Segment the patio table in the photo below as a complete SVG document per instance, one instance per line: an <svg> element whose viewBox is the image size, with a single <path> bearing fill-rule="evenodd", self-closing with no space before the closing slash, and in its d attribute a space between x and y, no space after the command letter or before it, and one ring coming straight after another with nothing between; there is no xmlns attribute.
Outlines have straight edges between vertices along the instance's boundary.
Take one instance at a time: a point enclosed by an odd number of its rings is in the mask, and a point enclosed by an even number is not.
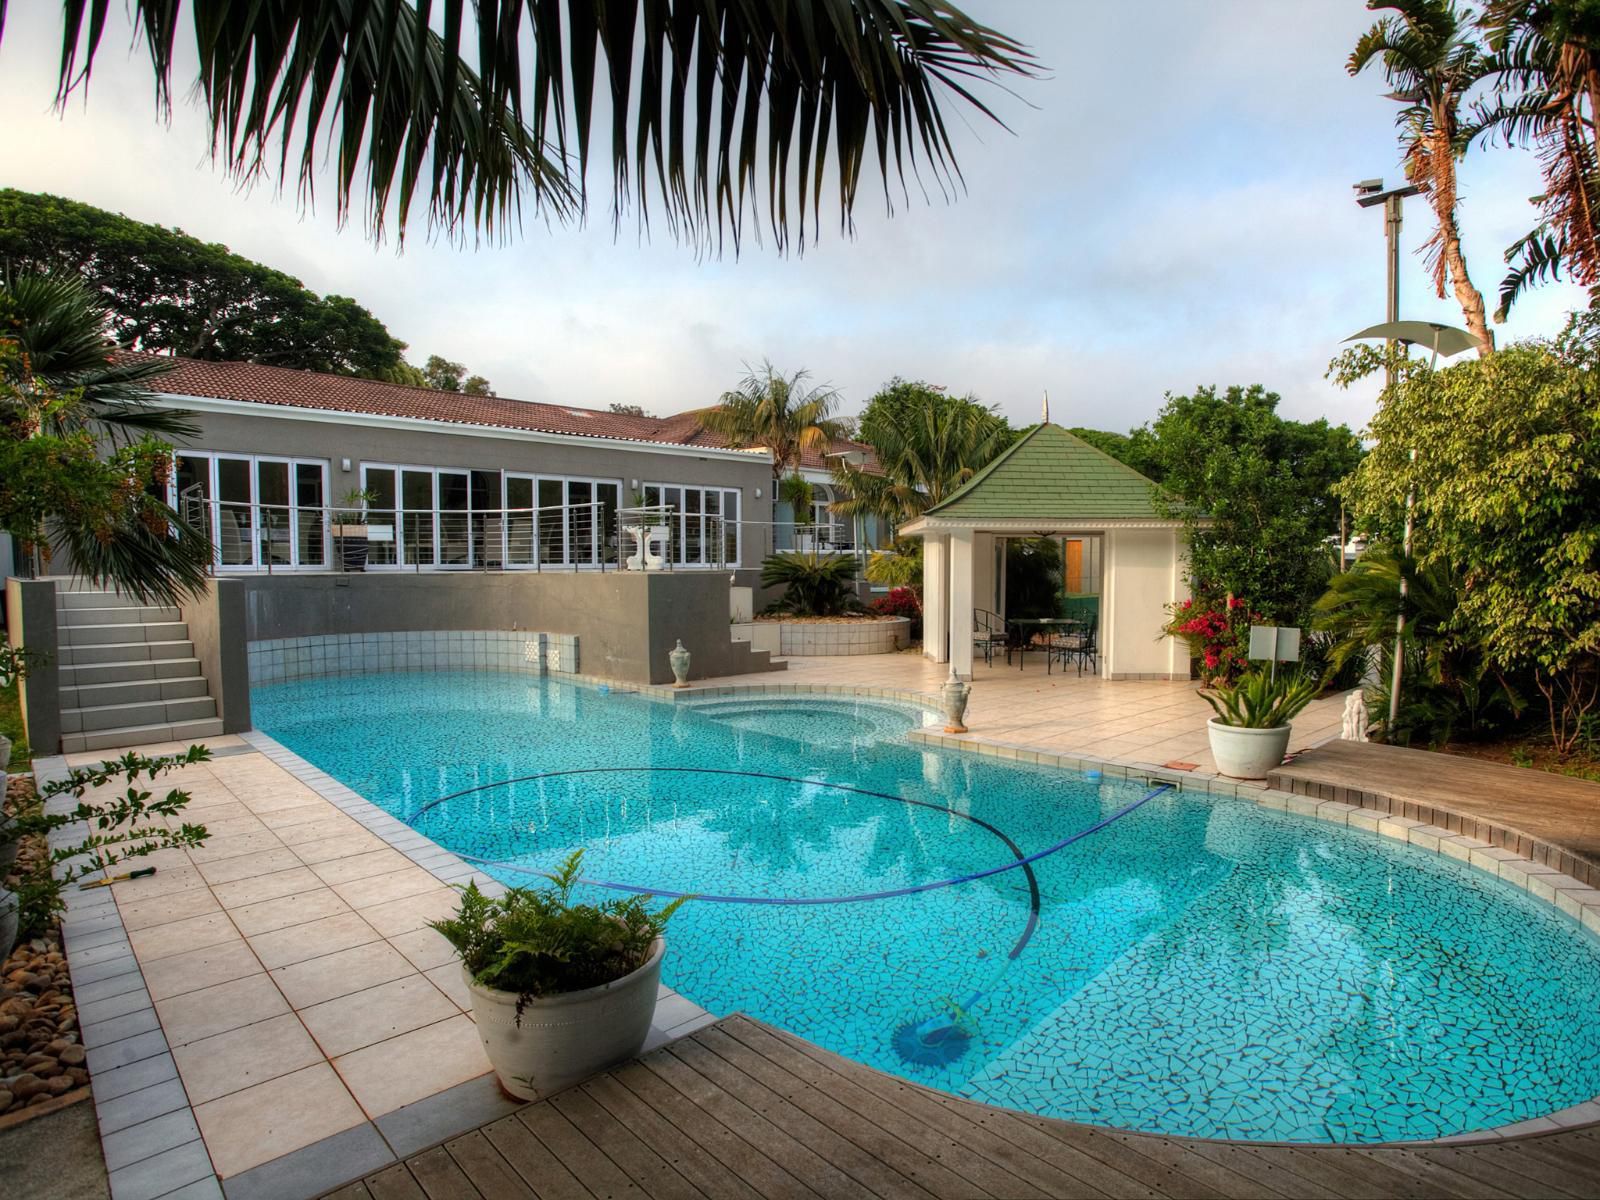
<svg viewBox="0 0 1600 1200"><path fill-rule="evenodd" d="M1039 618L1012 618L1007 623L1016 628L1019 634L1019 670L1024 669L1026 651L1031 648L1030 641L1032 636L1041 632L1046 633L1057 630L1067 633L1076 632L1086 628L1087 623L1080 618L1068 617L1043 617ZM1044 647L1048 657L1049 649L1048 645Z"/></svg>

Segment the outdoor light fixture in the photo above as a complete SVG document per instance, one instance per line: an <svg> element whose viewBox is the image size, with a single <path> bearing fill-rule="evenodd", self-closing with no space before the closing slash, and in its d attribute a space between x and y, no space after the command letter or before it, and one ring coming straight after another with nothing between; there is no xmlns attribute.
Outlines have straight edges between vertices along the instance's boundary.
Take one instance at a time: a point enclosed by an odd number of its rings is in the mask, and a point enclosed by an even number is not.
<svg viewBox="0 0 1600 1200"><path fill-rule="evenodd" d="M350 472L352 468L351 461L348 457L341 459L341 468L343 472Z"/></svg>

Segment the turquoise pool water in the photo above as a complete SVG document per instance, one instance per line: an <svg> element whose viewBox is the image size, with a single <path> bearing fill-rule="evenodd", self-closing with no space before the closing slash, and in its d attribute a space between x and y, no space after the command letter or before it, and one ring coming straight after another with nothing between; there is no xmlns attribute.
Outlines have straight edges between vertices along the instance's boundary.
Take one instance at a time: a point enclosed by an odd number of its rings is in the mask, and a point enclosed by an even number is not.
<svg viewBox="0 0 1600 1200"><path fill-rule="evenodd" d="M490 873L518 884L584 846L586 878L603 883L702 895L673 919L665 981L716 1014L739 1009L874 1067L975 1099L1062 1118L1177 1135L1344 1142L1431 1138L1538 1117L1600 1093L1600 941L1525 893L1449 859L1380 838L1236 801L914 747L902 739L922 714L887 702L757 697L669 704L532 677L471 672L376 674L267 685L252 692L258 727L450 850L498 864Z"/></svg>

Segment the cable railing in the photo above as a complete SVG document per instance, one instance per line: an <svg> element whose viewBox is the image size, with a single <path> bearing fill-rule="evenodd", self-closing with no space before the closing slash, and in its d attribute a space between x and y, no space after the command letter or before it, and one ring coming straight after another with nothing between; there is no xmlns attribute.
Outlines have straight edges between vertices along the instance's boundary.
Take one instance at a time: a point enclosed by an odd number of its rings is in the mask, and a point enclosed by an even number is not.
<svg viewBox="0 0 1600 1200"><path fill-rule="evenodd" d="M197 484L179 495L178 513L188 523L210 533L214 546L214 569L233 572L324 571L524 570L539 571L619 570L624 571L724 570L756 566L773 553L794 551L865 556L846 525L744 521L712 513L696 513L665 505L619 507L607 500L549 506L494 508L422 508L254 502L207 497Z"/></svg>

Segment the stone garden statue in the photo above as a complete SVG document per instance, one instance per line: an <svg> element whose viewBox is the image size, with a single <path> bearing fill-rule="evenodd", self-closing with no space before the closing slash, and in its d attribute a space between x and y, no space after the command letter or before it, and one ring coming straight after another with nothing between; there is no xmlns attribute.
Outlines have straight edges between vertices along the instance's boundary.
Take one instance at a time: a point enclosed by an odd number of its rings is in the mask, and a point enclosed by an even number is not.
<svg viewBox="0 0 1600 1200"><path fill-rule="evenodd" d="M1341 739L1362 742L1368 741L1368 730L1369 720L1363 690L1357 689L1350 692L1347 696L1343 712Z"/></svg>

